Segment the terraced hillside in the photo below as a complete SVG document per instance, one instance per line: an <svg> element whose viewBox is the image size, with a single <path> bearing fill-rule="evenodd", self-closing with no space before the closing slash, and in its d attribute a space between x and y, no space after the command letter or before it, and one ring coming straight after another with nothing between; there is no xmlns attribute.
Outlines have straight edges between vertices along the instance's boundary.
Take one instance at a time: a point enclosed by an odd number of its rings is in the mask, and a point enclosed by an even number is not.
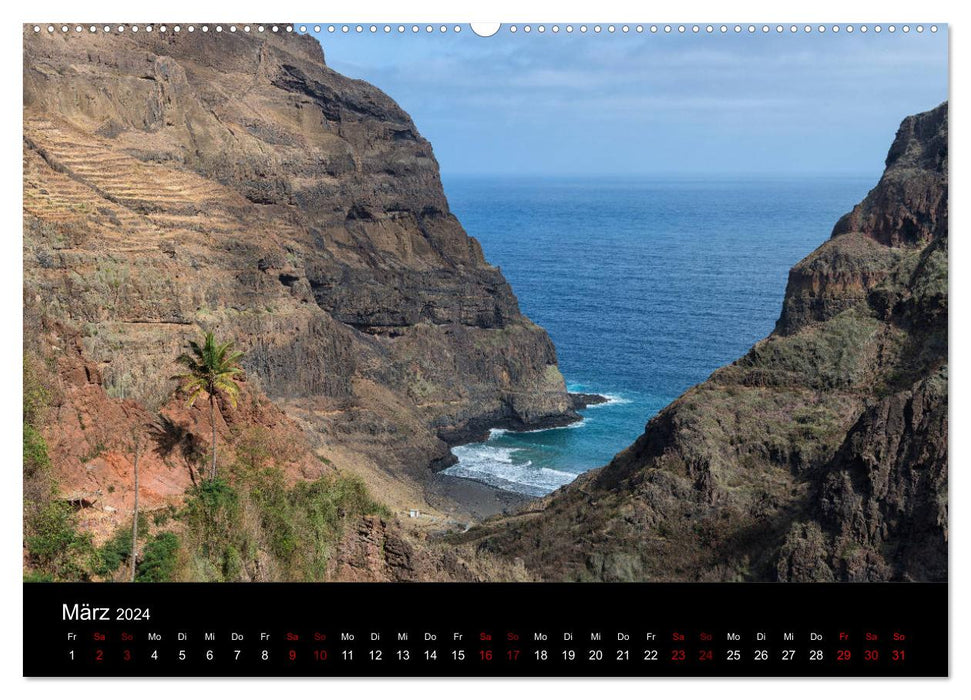
<svg viewBox="0 0 971 700"><path fill-rule="evenodd" d="M432 148L400 107L378 89L329 70L317 40L294 34L38 34L24 27L24 271L25 353L42 377L52 403L41 428L63 496L84 505L84 526L103 537L124 520L131 507L131 435L154 441L147 424L161 415L185 435L176 455L143 454L143 508L159 509L180 501L193 478L194 460L211 444L207 413L178 403L175 360L189 341L209 330L244 351L246 409L221 406L216 432L229 460L251 422L282 436L293 446L283 460L288 480L314 479L333 471L358 475L393 509L419 508L444 522L452 516L470 517L437 484L434 471L452 459L447 445L496 425L516 427L562 424L577 419L547 334L523 315L508 284L448 209Z"/></svg>

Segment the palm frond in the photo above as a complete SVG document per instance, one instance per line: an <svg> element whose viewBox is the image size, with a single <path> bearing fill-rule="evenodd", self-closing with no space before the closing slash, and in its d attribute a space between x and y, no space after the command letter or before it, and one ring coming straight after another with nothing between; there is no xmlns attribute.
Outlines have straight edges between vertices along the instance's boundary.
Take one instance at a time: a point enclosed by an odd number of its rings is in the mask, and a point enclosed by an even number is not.
<svg viewBox="0 0 971 700"><path fill-rule="evenodd" d="M237 406L237 401L239 393L239 388L237 384L231 380L217 380L214 385L216 390L224 394L234 408Z"/></svg>
<svg viewBox="0 0 971 700"><path fill-rule="evenodd" d="M186 407L192 407L197 399L204 393L206 393L206 388L203 386L197 386L191 393L186 403Z"/></svg>
<svg viewBox="0 0 971 700"><path fill-rule="evenodd" d="M188 406L190 406L204 393L214 396L222 392L235 408L240 390L234 378L244 370L237 363L243 356L243 352L233 350L234 345L232 341L221 344L216 343L213 333L207 332L202 344L192 340L188 343L191 353L182 353L175 361L186 368L186 372L173 378L183 381L182 390L189 393Z"/></svg>

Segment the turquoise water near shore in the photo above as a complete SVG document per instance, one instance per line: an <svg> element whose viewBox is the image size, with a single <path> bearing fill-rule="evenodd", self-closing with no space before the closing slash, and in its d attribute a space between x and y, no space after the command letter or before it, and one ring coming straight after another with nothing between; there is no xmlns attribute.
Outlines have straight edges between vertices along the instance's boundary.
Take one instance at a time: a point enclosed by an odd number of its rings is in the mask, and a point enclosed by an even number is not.
<svg viewBox="0 0 971 700"><path fill-rule="evenodd" d="M560 368L571 390L604 394L610 402L585 409L582 422L563 428L523 433L494 430L486 442L452 448L459 461L445 472L533 496L541 496L571 481L579 473L603 465L637 438L650 418L689 387L706 379L712 371L744 354L753 343L771 332L780 311L789 268L827 239L837 219L864 196L876 177L768 179L566 179L459 177L444 178L449 203L469 234L480 240L488 261L501 268L517 295L523 312L548 331L557 348Z"/></svg>

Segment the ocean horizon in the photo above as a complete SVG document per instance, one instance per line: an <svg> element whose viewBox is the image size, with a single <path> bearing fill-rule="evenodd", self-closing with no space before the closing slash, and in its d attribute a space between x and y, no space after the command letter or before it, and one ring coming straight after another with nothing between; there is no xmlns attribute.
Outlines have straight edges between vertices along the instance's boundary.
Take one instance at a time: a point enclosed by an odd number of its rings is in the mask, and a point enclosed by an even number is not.
<svg viewBox="0 0 971 700"><path fill-rule="evenodd" d="M719 367L734 361L773 329L780 312L789 268L829 238L835 221L865 196L874 183L873 176L685 176L663 177L442 176L451 208L469 234L481 242L487 261L499 267L517 295L522 312L548 331L557 349L559 365L570 390L603 394L609 402L584 409L582 421L563 428L525 432L492 430L488 441L453 447L458 462L445 472L529 496L542 496L572 481L580 473L603 465L642 434L647 421L687 389L704 380Z"/></svg>

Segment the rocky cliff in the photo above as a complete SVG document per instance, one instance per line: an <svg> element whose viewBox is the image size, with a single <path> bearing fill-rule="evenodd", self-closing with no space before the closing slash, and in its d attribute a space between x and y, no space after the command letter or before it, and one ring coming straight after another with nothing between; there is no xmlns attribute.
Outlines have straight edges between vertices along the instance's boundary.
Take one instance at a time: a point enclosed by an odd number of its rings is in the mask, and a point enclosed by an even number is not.
<svg viewBox="0 0 971 700"><path fill-rule="evenodd" d="M947 373L948 109L946 104L904 120L888 153L884 175L864 200L836 224L831 239L792 269L777 330L742 357L681 396L649 422L643 435L608 465L588 473L519 515L489 523L461 538L491 552L522 557L529 569L542 579L591 580L755 580L804 581L947 580L947 493Z"/></svg>
<svg viewBox="0 0 971 700"><path fill-rule="evenodd" d="M153 507L178 498L191 479L185 459L209 446L205 413L184 410L173 397L174 360L189 339L209 330L245 351L246 407L240 416L221 411L220 440L232 446L243 418L289 437L292 478L317 475L324 467L357 472L394 508L428 507L427 479L450 455L445 441L468 437L491 425L521 427L567 423L576 417L547 334L521 314L511 288L449 210L431 147L404 111L377 88L329 70L317 40L289 33L35 33L25 26L23 115L25 351L56 385L55 404L45 429L56 474L76 498L95 502L102 513L129 510L131 450L114 438L141 431L160 410L183 435L178 460L146 457L144 506Z"/></svg>

